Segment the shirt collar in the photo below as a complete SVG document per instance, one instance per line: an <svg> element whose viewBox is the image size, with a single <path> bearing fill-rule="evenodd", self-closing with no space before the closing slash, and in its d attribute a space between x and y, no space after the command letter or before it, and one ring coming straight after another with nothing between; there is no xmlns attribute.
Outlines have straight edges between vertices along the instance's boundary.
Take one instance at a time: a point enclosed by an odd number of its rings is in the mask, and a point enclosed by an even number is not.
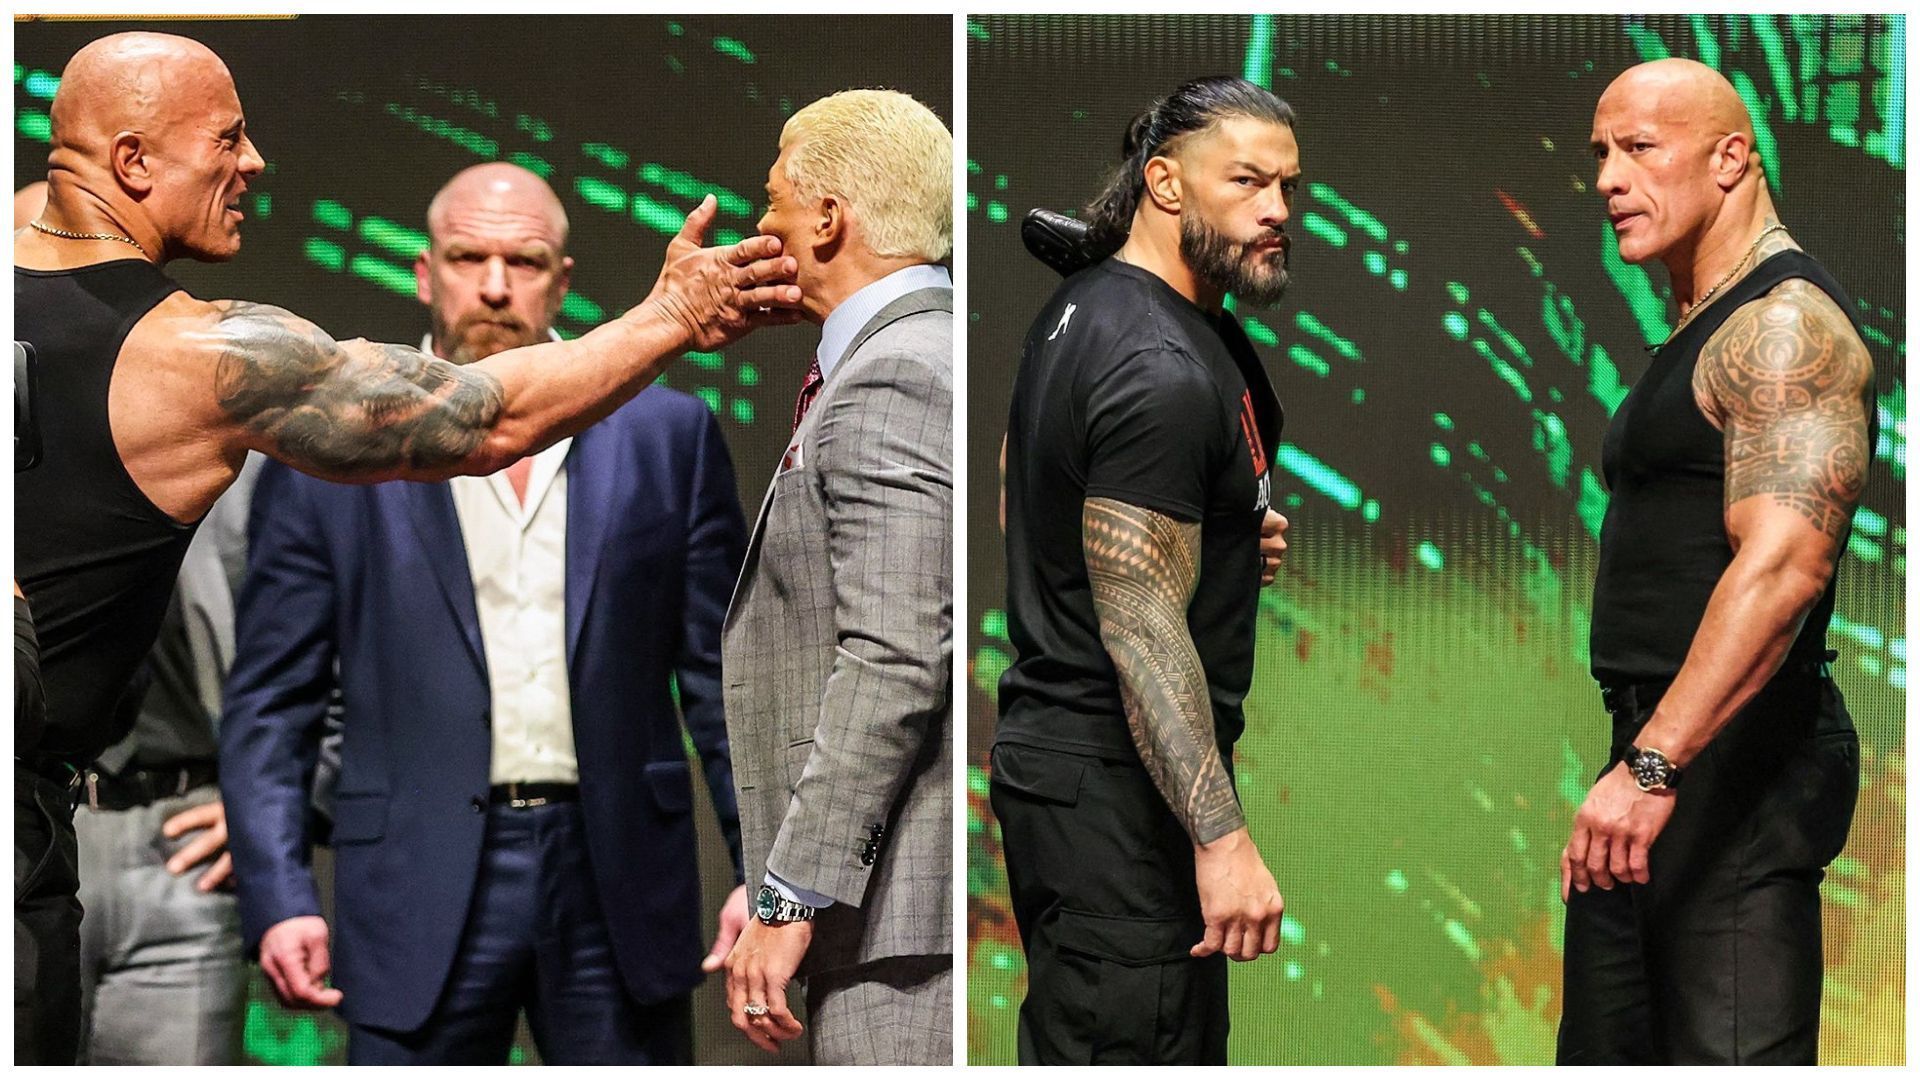
<svg viewBox="0 0 1920 1080"><path fill-rule="evenodd" d="M861 329L886 306L909 293L926 288L952 288L950 272L939 264L917 264L894 272L863 287L832 311L823 323L817 358L823 378L829 376Z"/></svg>

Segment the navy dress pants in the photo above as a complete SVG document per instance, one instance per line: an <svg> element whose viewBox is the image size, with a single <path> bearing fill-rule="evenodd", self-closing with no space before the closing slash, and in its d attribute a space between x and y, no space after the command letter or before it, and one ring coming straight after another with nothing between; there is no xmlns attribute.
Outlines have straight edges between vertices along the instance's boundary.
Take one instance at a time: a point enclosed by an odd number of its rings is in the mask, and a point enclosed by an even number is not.
<svg viewBox="0 0 1920 1080"><path fill-rule="evenodd" d="M524 808L496 805L490 808L480 874L458 954L439 1003L421 1030L403 1033L352 1025L347 1053L351 1064L506 1064L520 1011L524 1008L539 1055L545 1064L690 1064L691 1020L689 995L645 1005L633 1001L622 983L588 864L583 819L578 803L569 801Z"/></svg>

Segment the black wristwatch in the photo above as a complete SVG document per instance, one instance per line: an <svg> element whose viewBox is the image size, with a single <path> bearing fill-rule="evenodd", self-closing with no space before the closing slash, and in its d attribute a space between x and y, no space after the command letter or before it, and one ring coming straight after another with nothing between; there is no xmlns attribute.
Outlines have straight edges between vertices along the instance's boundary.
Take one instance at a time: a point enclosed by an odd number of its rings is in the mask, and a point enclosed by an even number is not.
<svg viewBox="0 0 1920 1080"><path fill-rule="evenodd" d="M1676 766L1658 749L1632 746L1624 760L1637 786L1643 791L1669 790L1678 786L1682 771Z"/></svg>
<svg viewBox="0 0 1920 1080"><path fill-rule="evenodd" d="M817 914L816 908L786 898L770 885L763 884L755 895L754 914L764 924L777 925L798 921L812 920Z"/></svg>

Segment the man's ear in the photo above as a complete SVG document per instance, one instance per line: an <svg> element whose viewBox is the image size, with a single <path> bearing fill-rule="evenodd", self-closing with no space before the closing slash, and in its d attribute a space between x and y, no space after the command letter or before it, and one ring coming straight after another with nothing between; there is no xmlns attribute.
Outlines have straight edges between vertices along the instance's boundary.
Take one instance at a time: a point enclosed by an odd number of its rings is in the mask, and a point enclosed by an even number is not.
<svg viewBox="0 0 1920 1080"><path fill-rule="evenodd" d="M574 259L569 256L562 256L555 274L556 288L554 294L553 309L547 317L550 325L557 316L571 287L571 273L574 267Z"/></svg>
<svg viewBox="0 0 1920 1080"><path fill-rule="evenodd" d="M1158 207L1167 213L1178 214L1181 210L1183 198L1183 185L1180 162L1166 156L1156 156L1149 159L1144 167L1145 195Z"/></svg>
<svg viewBox="0 0 1920 1080"><path fill-rule="evenodd" d="M431 248L424 249L417 255L414 267L416 279L416 298L424 305L432 306L431 274L429 256Z"/></svg>
<svg viewBox="0 0 1920 1080"><path fill-rule="evenodd" d="M142 135L136 132L122 131L114 136L109 146L109 162L120 185L137 199L143 198L151 192L154 182Z"/></svg>
<svg viewBox="0 0 1920 1080"><path fill-rule="evenodd" d="M1715 145L1709 161L1709 172L1723 191L1733 189L1750 171L1759 168L1752 155L1752 146L1744 133L1735 131L1723 136Z"/></svg>
<svg viewBox="0 0 1920 1080"><path fill-rule="evenodd" d="M812 244L819 261L829 261L846 241L850 230L847 203L838 196L830 194L822 197L816 209L815 233Z"/></svg>

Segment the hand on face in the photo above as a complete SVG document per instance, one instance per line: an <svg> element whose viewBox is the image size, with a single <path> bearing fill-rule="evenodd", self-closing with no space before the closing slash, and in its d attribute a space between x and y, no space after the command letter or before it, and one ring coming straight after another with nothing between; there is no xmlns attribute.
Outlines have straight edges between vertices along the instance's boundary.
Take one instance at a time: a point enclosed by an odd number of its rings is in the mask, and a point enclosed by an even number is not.
<svg viewBox="0 0 1920 1080"><path fill-rule="evenodd" d="M792 283L798 267L793 257L781 255L780 241L770 236L753 236L727 247L707 248L700 247L717 212L717 202L709 195L687 218L681 231L670 244L656 285L643 304L650 305L683 331L687 347L702 350L719 349L761 326L789 324L800 320L801 289Z"/></svg>

